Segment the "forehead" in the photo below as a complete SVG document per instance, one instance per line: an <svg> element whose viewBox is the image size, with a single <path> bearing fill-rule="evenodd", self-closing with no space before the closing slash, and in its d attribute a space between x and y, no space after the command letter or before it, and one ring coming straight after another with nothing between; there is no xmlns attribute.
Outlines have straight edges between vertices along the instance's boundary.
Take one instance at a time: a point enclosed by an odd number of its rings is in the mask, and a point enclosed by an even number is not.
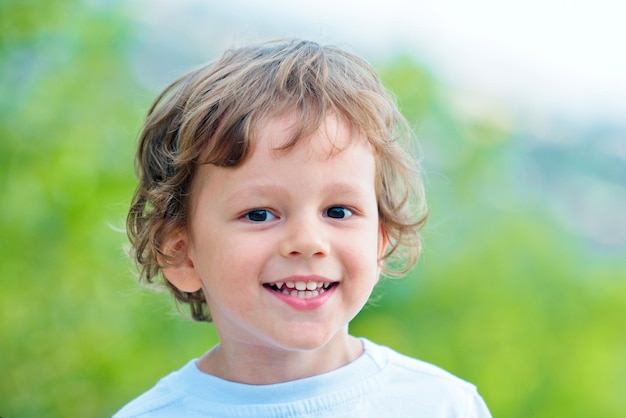
<svg viewBox="0 0 626 418"><path fill-rule="evenodd" d="M197 212L197 208L224 203L224 207L245 206L249 199L261 200L279 197L285 201L302 201L322 196L335 196L339 195L361 201L376 201L377 167L372 147L363 135L352 135L348 125L340 119L329 116L312 135L300 137L293 145L285 148L294 132L294 117L267 118L255 131L255 138L247 158L237 165L225 167L212 164L200 165L193 182L192 216Z"/></svg>
<svg viewBox="0 0 626 418"><path fill-rule="evenodd" d="M210 164L201 165L194 180L194 190L192 194L218 200L220 196L226 201L253 195L268 195L279 190L284 194L306 196L314 191L333 191L344 194L371 196L375 188L376 164L371 145L363 135L352 135L348 125L339 118L329 117L310 135L297 138L296 142L287 147L294 133L294 117L287 117L269 118L262 123L256 131L248 157L241 164L227 167Z"/></svg>
<svg viewBox="0 0 626 418"><path fill-rule="evenodd" d="M360 145L369 144L364 135L350 124L340 115L336 113L328 113L319 123L313 124L308 121L301 121L299 113L287 113L276 116L263 118L257 123L251 138L251 145L253 154L257 150L266 151L277 157L292 151L294 147L304 148L310 153L311 157L320 158L330 158L354 143L359 143Z"/></svg>

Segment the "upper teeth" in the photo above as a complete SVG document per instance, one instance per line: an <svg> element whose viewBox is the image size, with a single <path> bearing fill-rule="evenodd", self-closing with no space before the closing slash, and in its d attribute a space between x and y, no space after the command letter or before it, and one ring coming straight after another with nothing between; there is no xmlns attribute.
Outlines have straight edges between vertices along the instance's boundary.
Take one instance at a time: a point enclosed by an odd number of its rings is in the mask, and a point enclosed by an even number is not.
<svg viewBox="0 0 626 418"><path fill-rule="evenodd" d="M311 281L297 281L293 282L290 281L286 282L278 282L274 285L280 290L284 285L290 289L295 289L301 291L309 290L310 291L317 290L323 287L328 289L330 283L319 282Z"/></svg>
<svg viewBox="0 0 626 418"><path fill-rule="evenodd" d="M287 282L277 282L272 285L275 289L286 295L289 295L293 297L304 298L308 298L315 297L322 294L333 284L329 282L303 281L297 281L293 282L289 281Z"/></svg>

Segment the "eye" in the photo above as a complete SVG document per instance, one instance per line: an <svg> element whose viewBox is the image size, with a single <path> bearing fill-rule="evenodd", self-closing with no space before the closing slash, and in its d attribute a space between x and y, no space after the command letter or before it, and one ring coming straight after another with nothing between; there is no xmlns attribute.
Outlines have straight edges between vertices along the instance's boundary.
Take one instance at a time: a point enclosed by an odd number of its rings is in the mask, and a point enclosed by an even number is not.
<svg viewBox="0 0 626 418"><path fill-rule="evenodd" d="M353 215L352 211L350 209L340 206L329 207L324 213L323 216L335 219L342 219L347 218Z"/></svg>
<svg viewBox="0 0 626 418"><path fill-rule="evenodd" d="M276 219L276 216L269 211L264 209L256 209L245 213L244 218L253 222L264 222Z"/></svg>

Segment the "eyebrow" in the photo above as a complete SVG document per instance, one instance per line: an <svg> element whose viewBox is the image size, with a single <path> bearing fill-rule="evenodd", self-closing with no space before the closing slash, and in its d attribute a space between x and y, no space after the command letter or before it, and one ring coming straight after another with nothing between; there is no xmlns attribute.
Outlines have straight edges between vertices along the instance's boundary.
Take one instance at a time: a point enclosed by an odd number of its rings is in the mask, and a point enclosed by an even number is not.
<svg viewBox="0 0 626 418"><path fill-rule="evenodd" d="M284 186L277 184L269 184L257 183L233 191L226 197L229 202L237 201L243 198L252 197L262 198L275 195L287 195L287 190ZM334 193L340 195L344 195L348 197L357 197L367 195L367 192L361 187L357 187L353 183L341 181L336 181L324 186L323 193Z"/></svg>
<svg viewBox="0 0 626 418"><path fill-rule="evenodd" d="M240 201L251 197L254 198L263 198L278 194L285 194L286 190L283 186L272 184L263 184L261 183L257 184L253 184L247 185L242 188L236 188L228 193L225 200L230 203Z"/></svg>
<svg viewBox="0 0 626 418"><path fill-rule="evenodd" d="M345 194L350 196L355 195L355 196L366 195L368 192L361 187L357 187L354 183L339 181L334 183L329 184L325 189L326 192L332 192L340 194Z"/></svg>
<svg viewBox="0 0 626 418"><path fill-rule="evenodd" d="M234 195L248 194L257 195L263 195L275 193L282 193L286 192L286 188L284 186L277 184L265 184L260 182L258 183L252 183L241 188L235 188L232 193Z"/></svg>

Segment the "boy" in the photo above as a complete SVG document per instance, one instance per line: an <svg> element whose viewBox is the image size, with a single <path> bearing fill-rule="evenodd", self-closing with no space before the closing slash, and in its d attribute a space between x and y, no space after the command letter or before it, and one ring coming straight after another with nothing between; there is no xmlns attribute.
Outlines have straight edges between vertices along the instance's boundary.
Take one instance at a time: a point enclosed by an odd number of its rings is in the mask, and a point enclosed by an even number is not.
<svg viewBox="0 0 626 418"><path fill-rule="evenodd" d="M169 376L120 411L116 417L149 417L355 416L488 417L489 412L473 386L430 365L348 334L348 324L366 303L382 271L391 272L384 263L402 247L406 272L419 256L419 230L427 218L418 167L397 143L411 132L370 65L342 50L305 41L293 40L249 46L227 52L222 58L182 77L165 90L151 108L141 136L137 158L139 183L126 225L142 277L150 283L162 273L164 281L180 303L189 305L193 319L214 322L221 343Z"/></svg>

